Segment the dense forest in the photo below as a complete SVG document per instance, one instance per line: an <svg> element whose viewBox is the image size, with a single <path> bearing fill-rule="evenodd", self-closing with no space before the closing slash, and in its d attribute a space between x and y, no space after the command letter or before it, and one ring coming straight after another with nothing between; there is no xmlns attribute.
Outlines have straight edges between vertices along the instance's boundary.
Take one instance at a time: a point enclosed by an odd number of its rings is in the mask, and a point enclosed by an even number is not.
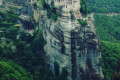
<svg viewBox="0 0 120 80"><path fill-rule="evenodd" d="M92 12L103 13L114 13L112 12L116 13L119 13L120 11L120 0L86 0L88 6L91 10Z"/></svg>
<svg viewBox="0 0 120 80"><path fill-rule="evenodd" d="M104 15L99 14L101 15L97 14L94 14L96 15L94 16L96 21L97 31L99 36L101 40L109 41L113 41L111 42L115 41L119 42L120 40L120 15L115 16L117 15L110 16Z"/></svg>
<svg viewBox="0 0 120 80"><path fill-rule="evenodd" d="M103 71L105 79L106 80L118 80L120 79L118 76L118 79L114 79L113 77L116 71L120 69L115 70L117 69L115 68L119 65L120 53L120 18L119 14L118 16L110 16L98 14L96 14L94 15L96 22L96 26L98 35L100 39L102 48L102 57L103 61L101 62L103 62L102 67L103 67Z"/></svg>
<svg viewBox="0 0 120 80"><path fill-rule="evenodd" d="M42 37L42 35L40 31L35 31L34 35L33 36L28 33L23 29L20 29L19 25L18 27L16 23L16 22L18 18L16 14L11 14L10 12L6 12L4 13L0 13L1 17L0 24L0 57L1 63L3 63L5 64L1 65L3 64L0 64L0 66L3 66L2 70L2 72L0 72L0 74L4 74L4 70L6 73L6 68L7 66L9 70L9 65L10 67L11 73L8 73L4 78L13 74L13 76L8 79L11 80L31 80L24 77L28 77L27 76L23 74L23 73L27 73L27 74L29 78L29 75L33 75L35 74L36 76L31 79L37 78L37 71L39 71L40 70L35 70L38 66L43 65L43 59L38 57L43 56L38 54L42 53L43 45L46 42L41 42L44 41ZM18 79L14 79L15 77L15 73L13 72L17 71L17 69L14 71L15 70L11 68L15 66L16 65L20 65L16 67L18 67L18 72L19 71L23 71L25 72L21 73L22 72L18 73L18 76L24 75L23 78L18 77ZM20 70L23 68L19 68L20 66L21 67L21 66L27 70ZM0 79L3 80L5 79ZM37 39L36 37L37 35ZM11 63L12 61L12 65Z"/></svg>

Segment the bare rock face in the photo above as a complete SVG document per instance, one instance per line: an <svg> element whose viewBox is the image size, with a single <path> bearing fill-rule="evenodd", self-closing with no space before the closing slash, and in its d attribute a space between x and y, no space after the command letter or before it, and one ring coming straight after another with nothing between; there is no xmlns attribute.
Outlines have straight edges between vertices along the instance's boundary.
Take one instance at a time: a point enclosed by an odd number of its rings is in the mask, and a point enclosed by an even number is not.
<svg viewBox="0 0 120 80"><path fill-rule="evenodd" d="M41 12L41 14L45 15L41 19L41 23L43 30L44 37L47 42L47 43L44 48L47 54L49 67L53 72L55 74L54 64L56 61L59 65L59 70L60 74L62 72L62 68L66 67L68 72L68 80L102 80L103 78L103 76L101 64L101 50L99 40L96 33L96 29L94 25L94 21L93 14L89 14L88 16L84 18L84 17L79 18L87 21L87 25L82 26L80 23L78 23L76 15L77 16L79 12L79 16L80 14L78 8L80 8L79 4L78 7L74 10L73 11L72 8L73 7L66 8L70 10L60 9L61 6L55 5L58 11L61 10L61 15L55 23L52 19L48 19L45 11ZM76 19L73 21L71 18L70 12L72 9L73 13L74 13ZM50 5L50 1L48 4ZM79 0L75 0L77 1Z"/></svg>

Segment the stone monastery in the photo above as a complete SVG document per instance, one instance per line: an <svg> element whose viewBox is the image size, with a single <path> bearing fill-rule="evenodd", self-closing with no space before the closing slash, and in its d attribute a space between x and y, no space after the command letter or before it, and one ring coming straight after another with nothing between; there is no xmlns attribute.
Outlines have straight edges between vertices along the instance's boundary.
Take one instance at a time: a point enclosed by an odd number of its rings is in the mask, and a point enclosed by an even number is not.
<svg viewBox="0 0 120 80"><path fill-rule="evenodd" d="M80 0L54 0L54 3L56 7L58 7L63 6L65 10L66 8L67 11L72 10L76 11L76 10L80 9L80 5L78 4L80 4Z"/></svg>

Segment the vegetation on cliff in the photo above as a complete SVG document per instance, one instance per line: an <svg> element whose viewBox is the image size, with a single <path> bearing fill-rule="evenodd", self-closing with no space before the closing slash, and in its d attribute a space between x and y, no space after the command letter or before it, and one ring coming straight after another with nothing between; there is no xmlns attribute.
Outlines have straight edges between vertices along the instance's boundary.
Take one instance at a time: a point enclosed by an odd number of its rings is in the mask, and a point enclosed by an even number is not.
<svg viewBox="0 0 120 80"><path fill-rule="evenodd" d="M50 20L50 18L54 20L56 23L58 16L58 12L57 12L55 7L54 6L54 2L51 3L51 6L44 1L46 0L39 0L39 3L40 7L41 7L45 10L47 11L47 16Z"/></svg>
<svg viewBox="0 0 120 80"><path fill-rule="evenodd" d="M78 19L78 22L83 26L87 25L87 21L80 19Z"/></svg>
<svg viewBox="0 0 120 80"><path fill-rule="evenodd" d="M89 13L91 12L85 1L86 0L80 0L80 6L81 4L80 12L85 16Z"/></svg>

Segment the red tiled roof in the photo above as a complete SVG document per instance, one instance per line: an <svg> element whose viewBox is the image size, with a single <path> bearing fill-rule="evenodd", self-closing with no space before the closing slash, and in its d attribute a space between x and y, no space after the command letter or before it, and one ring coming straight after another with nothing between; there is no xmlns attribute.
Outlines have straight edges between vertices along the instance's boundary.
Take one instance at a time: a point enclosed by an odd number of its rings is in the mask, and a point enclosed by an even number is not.
<svg viewBox="0 0 120 80"><path fill-rule="evenodd" d="M79 15L76 16L78 17L82 17L80 13Z"/></svg>

